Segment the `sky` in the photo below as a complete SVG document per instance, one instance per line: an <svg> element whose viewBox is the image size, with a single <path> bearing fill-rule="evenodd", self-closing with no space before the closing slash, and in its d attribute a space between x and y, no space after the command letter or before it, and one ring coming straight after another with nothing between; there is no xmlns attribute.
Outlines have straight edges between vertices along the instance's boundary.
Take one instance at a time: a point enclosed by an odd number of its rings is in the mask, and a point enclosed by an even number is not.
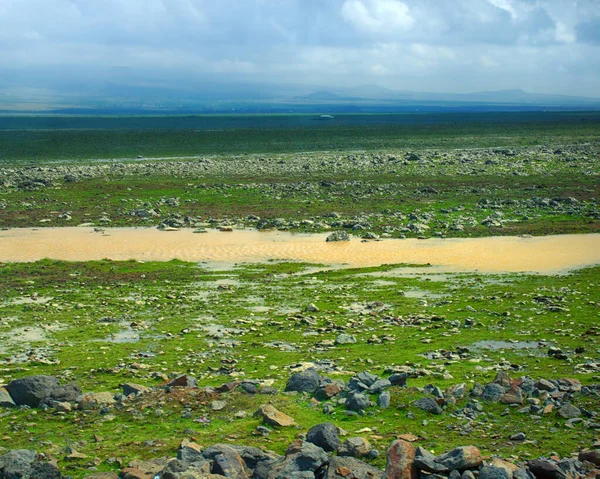
<svg viewBox="0 0 600 479"><path fill-rule="evenodd" d="M308 87L347 87L374 83L390 89L458 93L504 89L521 89L533 92L600 97L600 0L0 0L0 86L40 88L63 86L90 79L117 79L123 82L173 82L209 79L221 82L247 81L268 84L294 84Z"/></svg>

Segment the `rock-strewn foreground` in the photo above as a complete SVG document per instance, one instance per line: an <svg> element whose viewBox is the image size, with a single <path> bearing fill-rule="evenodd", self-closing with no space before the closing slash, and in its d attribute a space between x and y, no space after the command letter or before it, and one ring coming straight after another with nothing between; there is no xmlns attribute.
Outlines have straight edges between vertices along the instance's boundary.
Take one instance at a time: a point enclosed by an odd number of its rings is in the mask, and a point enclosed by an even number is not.
<svg viewBox="0 0 600 479"><path fill-rule="evenodd" d="M45 164L36 166L14 166L0 168L0 226L60 226L84 224L98 226L158 226L163 229L182 227L245 227L301 231L322 231L341 228L363 237L458 236L527 233L537 234L598 231L598 161L600 148L597 143L570 145L455 150L389 151L377 153L315 153L268 156L254 155L151 160Z"/></svg>
<svg viewBox="0 0 600 479"><path fill-rule="evenodd" d="M498 457L484 457L476 446L463 446L438 455L418 445L419 436L402 433L387 449L385 471L364 462L381 455L365 437L343 437L349 434L332 422L314 425L290 445L283 456L271 451L245 445L220 443L205 447L188 438L182 440L176 457L163 457L132 461L126 465L119 459L110 459L121 467L119 478L128 479L254 478L258 479L299 478L415 479L419 477L479 479L557 479L594 478L600 475L600 449L585 449L570 457L561 458L555 454L519 462ZM574 405L581 394L600 398L600 384L584 387L575 379L546 380L523 377L515 380L501 371L490 384L475 384L468 392L465 383L453 385L444 391L432 384L421 389L422 397L412 404L432 415L443 414L445 407L467 399L466 406L452 413L472 420L485 413L485 403L496 402L518 407L519 413L531 416L554 414L567 420L567 424L584 423L584 427L600 429L599 413ZM66 412L75 409L109 415L114 408L141 408L165 395L176 395L182 403L194 401L199 395L210 399L213 411L226 407L228 395L238 389L247 394L277 395L279 390L253 382L236 381L216 387L198 387L196 378L180 375L157 389L126 382L122 393L117 395L107 392L83 394L76 384L60 385L56 378L48 376L29 376L11 382L0 393L4 394L3 407L31 407ZM314 368L291 375L284 390L289 393L303 393L345 405L347 414L363 414L375 404L369 399L375 394L379 408L389 408L391 385L407 387L408 372L395 372L387 379L365 372L352 377L347 383L321 376ZM54 457L26 449L10 450L0 457L0 479L30 478L35 479L59 479L63 477ZM280 429L297 426L293 418L269 404L264 404L253 414L265 424L256 428L258 433L267 435ZM67 446L65 459L90 461L90 471L95 470L96 460ZM91 472L84 477L97 479L117 477L115 473ZM527 440L525 433L515 433L509 440L517 443ZM331 405L326 401L322 406L325 413Z"/></svg>
<svg viewBox="0 0 600 479"><path fill-rule="evenodd" d="M281 455L303 433L330 454L355 458L383 471L390 442L401 437L437 457L460 446L474 445L487 461L497 457L522 466L538 457L569 458L583 450L598 448L600 348L597 320L599 303L598 267L555 276L507 274L446 273L427 266L394 265L329 271L314 265L270 262L210 270L193 263L173 262L105 261L78 263L46 261L0 265L0 393L0 455L25 448L55 459L62 475L80 478L96 471L117 473L135 461L175 456L183 439L198 443L202 452L216 443L258 448ZM427 458L436 474L448 473ZM313 426L328 422L334 424L309 433Z"/></svg>
<svg viewBox="0 0 600 479"><path fill-rule="evenodd" d="M582 450L574 457L561 458L555 454L518 463L498 457L483 457L477 446L466 446L438 455L418 445L419 436L404 433L387 448L385 472L363 461L377 458L381 453L364 437L343 438L349 434L332 422L315 425L288 447L284 456L254 447L234 444L215 444L206 448L189 439L182 440L176 458L163 457L145 460L134 460L121 469L120 477L127 479L154 478L197 478L214 477L271 479L280 478L360 478L413 479L424 476L457 478L556 479L593 478L600 474L600 449ZM600 398L600 384L583 387L576 379L540 380L524 377L513 380L506 372L499 372L493 381L485 385L475 383L469 391L464 383L456 384L443 391L432 384L420 389L421 398L413 402L413 406L432 415L444 414L446 406L465 405L451 414L471 421L485 414L486 404L498 402L518 408L518 413L533 420L547 414L567 419L566 426L582 423L585 428L600 430L600 413L577 406L580 395ZM200 396L210 400L210 408L218 412L226 407L229 394L237 390L249 395L277 395L279 391L258 381L235 381L216 387L199 387L195 377L181 375L156 389L132 383L123 384L121 395L104 392L83 394L76 384L60 385L56 378L49 376L29 376L10 382L0 393L4 395L3 407L42 408L46 413L78 410L109 415L112 409L140 409L169 395L175 395L182 404L190 403ZM307 394L323 400L323 413L333 413L332 402L344 404L347 415L363 415L376 405L384 409L390 407L391 396L389 390L392 386L407 387L410 370L394 373L386 379L365 371L353 377L347 383L321 376L315 369L310 368L290 376L284 392ZM28 449L8 451L0 457L0 479L29 478L63 478L55 458ZM254 414L265 425L257 426L257 433L267 436L281 428L298 427L293 418L269 404L262 404ZM95 470L96 460L67 446L64 459L90 461L90 470ZM527 441L527 435L518 431L508 439L515 443ZM87 478L118 477L114 474L90 473ZM114 459L121 467L122 460Z"/></svg>

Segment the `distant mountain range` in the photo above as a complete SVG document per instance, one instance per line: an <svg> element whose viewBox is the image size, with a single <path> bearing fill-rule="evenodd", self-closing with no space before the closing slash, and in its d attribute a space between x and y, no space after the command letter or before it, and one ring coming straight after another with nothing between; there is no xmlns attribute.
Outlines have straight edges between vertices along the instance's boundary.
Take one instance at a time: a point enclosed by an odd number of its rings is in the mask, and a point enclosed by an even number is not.
<svg viewBox="0 0 600 479"><path fill-rule="evenodd" d="M532 93L521 90L484 91L464 94L394 90L374 84L367 84L349 88L236 81L226 82L216 78L153 78L138 71L136 77L90 73L84 78L74 75L41 76L32 72L29 76L6 82L9 77L0 75L0 112L37 112L82 113L104 112L167 113L276 112L288 113L301 112L392 112L415 111L475 111L567 109L600 109L600 98Z"/></svg>
<svg viewBox="0 0 600 479"><path fill-rule="evenodd" d="M383 102L428 103L437 102L462 104L467 103L528 105L567 106L600 106L600 98L593 98L574 96L531 93L519 89L475 92L463 94L424 92L392 90L376 85L362 85L357 87L344 89L321 90L295 97L295 101L348 102L365 102L372 101Z"/></svg>

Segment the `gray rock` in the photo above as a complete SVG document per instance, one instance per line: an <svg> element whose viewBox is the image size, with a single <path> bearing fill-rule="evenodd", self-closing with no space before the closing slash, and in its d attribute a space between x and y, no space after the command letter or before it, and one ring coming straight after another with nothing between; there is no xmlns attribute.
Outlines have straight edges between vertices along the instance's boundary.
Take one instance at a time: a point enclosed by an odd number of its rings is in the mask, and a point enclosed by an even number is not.
<svg viewBox="0 0 600 479"><path fill-rule="evenodd" d="M62 475L57 466L53 463L45 461L37 457L36 452L31 450L14 450L0 456L0 479L25 479L29 478L34 479L62 479Z"/></svg>
<svg viewBox="0 0 600 479"><path fill-rule="evenodd" d="M327 422L313 426L308 432L306 438L307 441L320 447L325 451L330 452L338 450L341 445L337 428L333 423Z"/></svg>
<svg viewBox="0 0 600 479"><path fill-rule="evenodd" d="M336 231L332 233L326 238L326 242L351 241L350 240L350 236L349 235L346 231L340 230L342 231Z"/></svg>
<svg viewBox="0 0 600 479"><path fill-rule="evenodd" d="M345 479L349 478L356 479L379 479L382 475L382 471L370 465L351 457L346 457L335 456L331 460L324 475L324 479Z"/></svg>
<svg viewBox="0 0 600 479"><path fill-rule="evenodd" d="M210 473L210 463L206 461L190 463L176 459L177 460L169 461L167 464L158 475L162 479L198 479L207 477Z"/></svg>
<svg viewBox="0 0 600 479"><path fill-rule="evenodd" d="M401 373L395 373L391 375L388 379L392 385L401 387L405 387L408 375L407 373L403 372Z"/></svg>
<svg viewBox="0 0 600 479"><path fill-rule="evenodd" d="M422 470L433 473L443 473L448 471L448 468L442 464L436 462L435 457L432 453L422 447L418 447L416 450L414 463L418 470Z"/></svg>
<svg viewBox="0 0 600 479"><path fill-rule="evenodd" d="M591 449L593 450L581 451L579 454L578 459L581 461L587 461L592 463L596 465L596 466L600 466L600 449Z"/></svg>
<svg viewBox="0 0 600 479"><path fill-rule="evenodd" d="M6 388L16 405L20 406L25 405L32 407L38 407L42 399L50 394L55 389L59 387L59 383L57 379L51 376L38 375L26 377L15 380L8 384Z"/></svg>
<svg viewBox="0 0 600 479"><path fill-rule="evenodd" d="M314 393L319 386L320 380L320 376L314 368L309 368L307 370L293 374L289 379L285 387L285 391L292 391Z"/></svg>
<svg viewBox="0 0 600 479"><path fill-rule="evenodd" d="M237 450L228 445L222 444L217 444L210 447L201 454L207 460L213 461L211 472L217 474L233 479L248 479L248 474L246 470L245 463Z"/></svg>
<svg viewBox="0 0 600 479"><path fill-rule="evenodd" d="M31 465L34 461L36 457L36 452L32 450L27 450L24 449L20 450L13 450L8 452L0 457L0 478L12 479L13 478L17 479L26 475L31 471Z"/></svg>
<svg viewBox="0 0 600 479"><path fill-rule="evenodd" d="M511 479L506 469L500 467L490 466L485 466L480 469L479 474L479 479Z"/></svg>
<svg viewBox="0 0 600 479"><path fill-rule="evenodd" d="M435 461L447 467L448 471L457 470L474 469L481 465L483 461L480 451L475 446L465 446L463 447L459 447L445 454L436 457Z"/></svg>
<svg viewBox="0 0 600 479"><path fill-rule="evenodd" d="M371 451L373 450L371 445L368 440L362 437L354 437L346 440L342 445L338 452L338 456L350 456L358 458L363 457L368 457Z"/></svg>
<svg viewBox="0 0 600 479"><path fill-rule="evenodd" d="M562 417L567 419L580 417L581 415L581 410L570 403L566 403L558 410L558 414Z"/></svg>
<svg viewBox="0 0 600 479"><path fill-rule="evenodd" d="M52 402L67 402L72 403L76 402L79 397L82 393L80 387L75 383L71 383L52 389L51 392L42 399L40 404L46 404Z"/></svg>
<svg viewBox="0 0 600 479"><path fill-rule="evenodd" d="M297 473L308 472L312 473L329 463L329 457L323 449L311 443L299 440L296 440L288 449L284 460L273 464L268 474L268 479L276 479L284 477L296 477L292 475Z"/></svg>
<svg viewBox="0 0 600 479"><path fill-rule="evenodd" d="M535 479L535 477L528 469L524 468L519 468L514 471L513 472L513 479Z"/></svg>
<svg viewBox="0 0 600 479"><path fill-rule="evenodd" d="M371 387L379 378L377 375L370 373L366 371L363 371L355 376L354 378L368 387Z"/></svg>
<svg viewBox="0 0 600 479"><path fill-rule="evenodd" d="M142 385L134 383L125 383L122 387L124 396L128 396L132 394L139 395L137 394L142 394L152 391L149 387Z"/></svg>
<svg viewBox="0 0 600 479"><path fill-rule="evenodd" d="M374 383L369 386L368 391L369 393L373 394L377 394L381 393L384 389L391 387L391 385L390 380L378 378Z"/></svg>
<svg viewBox="0 0 600 479"><path fill-rule="evenodd" d="M337 336L335 340L335 344L338 345L354 344L357 342L356 338L352 335L344 333L342 333Z"/></svg>
<svg viewBox="0 0 600 479"><path fill-rule="evenodd" d="M199 445L193 442L186 440L184 440L181 444L176 458L186 464L198 462L202 463L206 462L205 458L203 457L201 449Z"/></svg>
<svg viewBox="0 0 600 479"><path fill-rule="evenodd" d="M17 407L16 406L12 398L6 389L2 387L0 387L0 407L11 408Z"/></svg>
<svg viewBox="0 0 600 479"><path fill-rule="evenodd" d="M538 458L527 463L530 471L536 478L541 479L567 479L568 475L562 470L559 467L555 462L544 458Z"/></svg>
<svg viewBox="0 0 600 479"><path fill-rule="evenodd" d="M386 409L390 407L391 399L391 395L389 391L383 391L379 396L377 400L377 404L379 408L384 409Z"/></svg>
<svg viewBox="0 0 600 479"><path fill-rule="evenodd" d="M495 383L488 383L484 388L481 396L484 400L492 402L499 402L505 393L505 388L499 384Z"/></svg>
<svg viewBox="0 0 600 479"><path fill-rule="evenodd" d="M443 410L442 409L433 398L429 397L425 397L419 399L413 403L414 406L429 413L439 415L437 414L442 414Z"/></svg>
<svg viewBox="0 0 600 479"><path fill-rule="evenodd" d="M371 402L367 396L363 394L354 392L350 393L346 401L346 408L351 411L356 411L358 412L363 411L371 405Z"/></svg>

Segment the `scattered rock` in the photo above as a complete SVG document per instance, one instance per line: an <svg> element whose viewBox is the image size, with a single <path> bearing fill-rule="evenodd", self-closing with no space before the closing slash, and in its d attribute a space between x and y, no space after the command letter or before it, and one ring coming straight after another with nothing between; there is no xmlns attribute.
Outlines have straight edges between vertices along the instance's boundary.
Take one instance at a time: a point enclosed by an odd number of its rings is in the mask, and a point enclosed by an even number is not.
<svg viewBox="0 0 600 479"><path fill-rule="evenodd" d="M442 409L434 399L430 397L425 397L419 399L413 403L414 406L420 409L429 413L438 415L443 413Z"/></svg>
<svg viewBox="0 0 600 479"><path fill-rule="evenodd" d="M348 233L346 231L340 230L342 231L338 231L334 232L327 236L326 241L327 242L329 242L350 241L350 237Z"/></svg>
<svg viewBox="0 0 600 479"><path fill-rule="evenodd" d="M410 443L400 440L395 440L390 446L387 452L387 458L386 469L384 475L384 479L416 479L419 477L417 469L414 463L415 455L415 449Z"/></svg>
<svg viewBox="0 0 600 479"><path fill-rule="evenodd" d="M328 422L313 426L308 432L306 438L307 441L316 445L328 452L337 451L341 445L337 428L333 423Z"/></svg>
<svg viewBox="0 0 600 479"><path fill-rule="evenodd" d="M278 410L271 405L261 405L259 409L254 413L254 416L263 418L264 422L269 425L273 426L282 427L288 427L296 425L294 419Z"/></svg>
<svg viewBox="0 0 600 479"><path fill-rule="evenodd" d="M292 391L314 393L319 386L320 380L320 376L315 369L309 368L304 371L293 374L289 379L285 387L285 391Z"/></svg>
<svg viewBox="0 0 600 479"><path fill-rule="evenodd" d="M47 396L55 389L59 387L59 383L57 379L51 376L38 375L36 376L30 376L15 380L10 383L5 387L15 404L19 406L24 405L31 407L38 407L42 399Z"/></svg>

